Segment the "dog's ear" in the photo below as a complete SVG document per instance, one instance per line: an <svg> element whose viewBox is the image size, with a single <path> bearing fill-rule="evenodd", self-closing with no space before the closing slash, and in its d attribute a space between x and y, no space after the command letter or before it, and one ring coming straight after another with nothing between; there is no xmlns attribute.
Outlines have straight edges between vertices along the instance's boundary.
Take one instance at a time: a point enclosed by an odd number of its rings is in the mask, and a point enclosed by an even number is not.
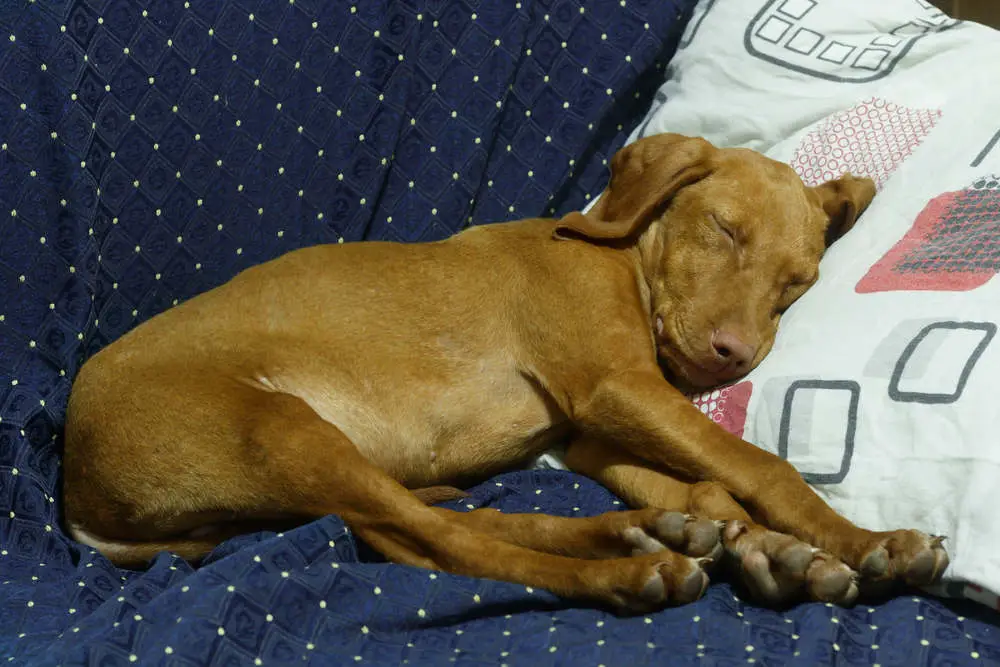
<svg viewBox="0 0 1000 667"><path fill-rule="evenodd" d="M610 183L593 208L586 214L574 212L561 219L554 233L556 238L582 237L592 240L620 240L633 237L642 232L680 189L702 179L710 173L708 158L715 149L707 140L674 134L661 134L647 137L621 149L612 159Z"/></svg>
<svg viewBox="0 0 1000 667"><path fill-rule="evenodd" d="M829 220L826 232L826 243L827 247L848 232L871 202L876 194L876 188L873 180L865 177L856 177L848 174L812 188Z"/></svg>

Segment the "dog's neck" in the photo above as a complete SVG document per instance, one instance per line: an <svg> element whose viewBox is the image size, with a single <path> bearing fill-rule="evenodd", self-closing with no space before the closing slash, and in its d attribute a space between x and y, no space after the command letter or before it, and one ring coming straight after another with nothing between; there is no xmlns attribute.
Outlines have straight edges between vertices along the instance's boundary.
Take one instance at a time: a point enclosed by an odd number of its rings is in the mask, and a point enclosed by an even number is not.
<svg viewBox="0 0 1000 667"><path fill-rule="evenodd" d="M634 269L644 309L649 319L650 331L654 331L654 305L652 299L655 284L662 279L658 260L663 254L665 239L660 226L654 222L642 232L633 244L624 250Z"/></svg>

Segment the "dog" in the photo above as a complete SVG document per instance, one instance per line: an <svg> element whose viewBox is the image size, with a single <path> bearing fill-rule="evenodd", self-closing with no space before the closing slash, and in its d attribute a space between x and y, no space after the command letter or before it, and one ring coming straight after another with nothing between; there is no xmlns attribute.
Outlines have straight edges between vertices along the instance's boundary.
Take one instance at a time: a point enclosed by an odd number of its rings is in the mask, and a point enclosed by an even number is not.
<svg viewBox="0 0 1000 667"><path fill-rule="evenodd" d="M196 561L228 537L275 522L292 524L335 513L367 544L398 563L544 588L565 597L638 613L699 598L716 563L724 562L759 601L776 604L804 598L851 605L862 591L936 583L949 562L940 538L909 529L878 533L855 526L821 501L789 463L724 431L701 413L682 392L728 383L751 371L771 349L782 313L816 281L823 251L852 227L876 194L872 180L847 176L808 188L789 166L747 149L719 149L704 139L665 134L636 141L613 156L609 185L590 212L469 228L442 242L411 244L368 242L303 248L243 272L229 282L152 318L87 360L76 377L68 407L64 464L65 514L71 536L123 566L139 567L163 549ZM604 484L635 509L586 518L507 514L487 509L459 513L430 505L463 486L520 466L556 443L568 441L567 466Z"/></svg>

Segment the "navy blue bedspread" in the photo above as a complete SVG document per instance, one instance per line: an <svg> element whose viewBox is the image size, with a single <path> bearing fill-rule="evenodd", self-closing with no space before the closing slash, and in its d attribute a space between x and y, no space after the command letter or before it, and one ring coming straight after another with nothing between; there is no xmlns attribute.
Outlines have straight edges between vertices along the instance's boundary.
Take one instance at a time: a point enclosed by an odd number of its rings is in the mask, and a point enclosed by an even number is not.
<svg viewBox="0 0 1000 667"><path fill-rule="evenodd" d="M643 114L672 54L694 0L360 0L355 4L338 0L3 0L0 4L0 657L0 664L62 665L491 664L531 665L790 664L998 664L1000 636L989 624L958 616L938 602L904 597L878 607L849 610L807 604L782 614L748 606L719 584L699 603L632 620L565 604L546 592L382 563L331 516L282 535L258 534L229 541L199 569L163 553L143 572L124 571L65 537L60 521L59 472L62 424L71 381L84 359L146 318L234 276L237 271L303 245L364 239L426 240L442 238L468 225L580 209L607 181L606 161ZM605 490L583 478L556 472L521 472L488 481L456 505L584 516L622 507Z"/></svg>

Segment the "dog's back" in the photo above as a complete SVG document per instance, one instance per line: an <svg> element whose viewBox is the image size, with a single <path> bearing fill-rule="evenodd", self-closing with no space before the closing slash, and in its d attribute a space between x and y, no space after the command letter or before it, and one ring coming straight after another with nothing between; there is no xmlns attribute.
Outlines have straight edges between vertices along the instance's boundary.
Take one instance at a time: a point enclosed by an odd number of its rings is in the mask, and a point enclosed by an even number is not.
<svg viewBox="0 0 1000 667"><path fill-rule="evenodd" d="M246 446L246 415L254 413L262 390L296 396L349 437L364 456L411 489L464 478L488 476L536 453L560 433L565 417L546 393L531 360L537 353L538 321L563 319L571 330L580 317L569 312L605 307L574 299L573 284L584 278L590 287L610 271L608 298L626 270L593 245L552 241L554 221L531 220L472 229L437 244L365 243L308 247L246 271L229 282L145 322L86 362L77 378L68 411L65 467L68 520L81 528L99 524L106 535L135 538L142 535L144 522L160 533L171 516L208 505L223 492L229 505L252 506L259 494L255 471L266 468ZM169 479L170 495L156 492ZM550 314L536 319L537 309Z"/></svg>

